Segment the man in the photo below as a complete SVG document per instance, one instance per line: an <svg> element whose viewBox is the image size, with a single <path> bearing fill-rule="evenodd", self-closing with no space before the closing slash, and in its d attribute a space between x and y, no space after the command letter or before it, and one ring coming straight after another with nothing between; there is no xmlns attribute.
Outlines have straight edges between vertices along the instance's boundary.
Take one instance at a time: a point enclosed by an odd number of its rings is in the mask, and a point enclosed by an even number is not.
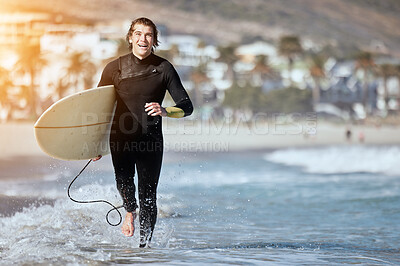
<svg viewBox="0 0 400 266"><path fill-rule="evenodd" d="M166 116L178 118L190 115L193 111L193 106L186 92L174 67L166 60L157 56L153 53L158 44L158 32L155 24L147 18L138 18L132 22L126 38L132 52L109 63L104 69L98 86L114 85L117 93L117 103L110 135L110 147L116 180L117 188L122 197L124 206L127 212L121 229L124 235L133 236L137 205L135 194L135 186L134 182L135 166L138 174L138 192L140 209L139 213L140 231L140 247L146 247L151 240L157 216L156 191L162 163L163 149L162 122L161 118ZM161 105L167 89L175 102L176 106L164 108ZM100 156L93 160L99 160Z"/></svg>

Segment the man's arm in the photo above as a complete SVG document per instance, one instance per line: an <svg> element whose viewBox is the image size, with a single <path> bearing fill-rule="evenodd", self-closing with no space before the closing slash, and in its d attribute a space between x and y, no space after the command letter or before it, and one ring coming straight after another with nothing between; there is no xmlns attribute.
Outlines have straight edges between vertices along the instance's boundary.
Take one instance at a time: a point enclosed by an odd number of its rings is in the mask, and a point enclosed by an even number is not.
<svg viewBox="0 0 400 266"><path fill-rule="evenodd" d="M188 94L184 88L177 72L173 66L168 62L168 66L166 70L165 77L167 84L167 88L172 98L176 104L175 106L166 108L166 112L168 117L181 118L179 117L189 116L193 111L193 105L190 99Z"/></svg>

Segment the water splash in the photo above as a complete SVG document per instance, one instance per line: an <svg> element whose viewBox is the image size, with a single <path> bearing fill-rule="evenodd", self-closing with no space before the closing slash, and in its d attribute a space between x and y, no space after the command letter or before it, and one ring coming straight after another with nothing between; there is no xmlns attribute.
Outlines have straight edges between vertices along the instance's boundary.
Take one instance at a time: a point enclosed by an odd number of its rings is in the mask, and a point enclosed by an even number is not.
<svg viewBox="0 0 400 266"><path fill-rule="evenodd" d="M81 263L109 261L116 250L136 250L139 244L138 229L133 238L126 238L120 231L120 227L113 227L108 225L105 220L105 215L110 208L105 204L77 204L66 198L56 199L53 205L33 206L26 208L10 217L1 217L0 222L0 247L2 263L43 263L56 262ZM113 185L94 185L83 186L75 192L77 197L91 199L105 195L114 204L120 204L120 198ZM168 246L173 229L169 224L161 219L157 226L153 243L154 247L163 247ZM116 213L110 215L110 221L119 220ZM164 203L167 210L163 213L173 212L173 208ZM137 220L136 227L140 228Z"/></svg>

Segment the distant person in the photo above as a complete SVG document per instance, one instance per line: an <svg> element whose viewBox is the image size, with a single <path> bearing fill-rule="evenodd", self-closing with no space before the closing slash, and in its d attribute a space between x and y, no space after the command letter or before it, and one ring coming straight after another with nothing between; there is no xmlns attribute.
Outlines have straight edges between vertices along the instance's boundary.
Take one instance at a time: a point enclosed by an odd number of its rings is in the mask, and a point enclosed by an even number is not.
<svg viewBox="0 0 400 266"><path fill-rule="evenodd" d="M360 143L364 143L365 139L365 136L363 132L361 132L363 131L359 132L359 134L358 138Z"/></svg>
<svg viewBox="0 0 400 266"><path fill-rule="evenodd" d="M158 31L156 26L149 18L138 18L132 22L126 37L131 53L124 55L107 64L103 72L98 86L114 85L117 93L117 103L110 135L110 148L115 173L117 188L123 199L123 205L127 212L121 229L124 235L133 236L135 230L134 223L138 206L135 194L136 187L134 182L135 166L138 174L139 218L140 226L140 247L146 247L150 243L157 218L156 192L162 163L163 151L162 117L171 117L178 118L190 115L193 111L193 105L186 92L176 71L170 62L154 54L154 50L158 45ZM167 90L177 105L165 108L161 105ZM101 156L92 160L99 160Z"/></svg>
<svg viewBox="0 0 400 266"><path fill-rule="evenodd" d="M352 131L348 128L347 128L345 133L346 139L349 143L351 141Z"/></svg>

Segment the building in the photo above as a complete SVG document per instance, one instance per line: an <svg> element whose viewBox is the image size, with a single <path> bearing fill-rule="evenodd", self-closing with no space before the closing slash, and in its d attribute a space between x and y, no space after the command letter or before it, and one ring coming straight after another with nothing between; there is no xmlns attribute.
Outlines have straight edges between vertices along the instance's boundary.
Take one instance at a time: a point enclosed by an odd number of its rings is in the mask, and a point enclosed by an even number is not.
<svg viewBox="0 0 400 266"><path fill-rule="evenodd" d="M13 49L18 45L27 41L31 44L39 44L41 36L44 34L47 23L52 20L52 16L48 14L44 13L2 13L0 16L0 49Z"/></svg>

